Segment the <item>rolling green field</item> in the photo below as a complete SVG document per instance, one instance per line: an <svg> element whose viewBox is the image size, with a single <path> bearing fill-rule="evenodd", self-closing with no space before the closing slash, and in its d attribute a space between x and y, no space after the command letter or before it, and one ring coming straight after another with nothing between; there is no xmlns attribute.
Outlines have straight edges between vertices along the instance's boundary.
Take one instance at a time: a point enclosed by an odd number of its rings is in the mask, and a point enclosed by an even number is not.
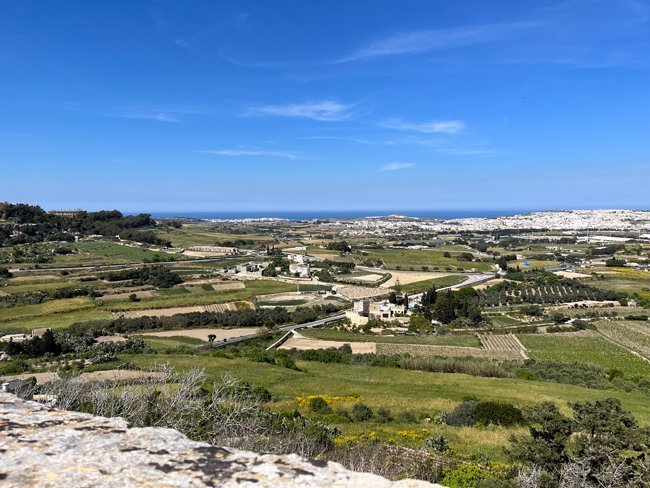
<svg viewBox="0 0 650 488"><path fill-rule="evenodd" d="M87 297L79 297L67 299L48 300L40 304L0 308L0 330L24 330L28 332L33 328L42 327L50 327L54 329L63 329L76 322L97 319L110 319L112 311L150 309L212 304L236 301L249 300L258 295L263 295L294 291L294 285L282 282L269 280L251 280L245 282L245 288L225 291L206 291L201 287L193 287L191 291L182 287L159 290L153 298L146 298L134 303L128 300L109 301L97 306L94 301Z"/></svg>
<svg viewBox="0 0 650 488"><path fill-rule="evenodd" d="M104 241L87 241L72 244L69 246L80 250L76 254L60 255L56 257L53 264L60 267L73 266L101 265L108 264L124 264L134 262L154 261L156 260L165 261L174 259L174 255L163 252L156 252L143 248L117 244L112 242Z"/></svg>
<svg viewBox="0 0 650 488"><path fill-rule="evenodd" d="M15 294L28 293L40 291L53 291L62 288L76 286L81 286L80 282L69 279L65 279L61 276L53 274L30 274L32 275L18 276L14 277L6 281L4 286L0 286L0 290L10 294Z"/></svg>
<svg viewBox="0 0 650 488"><path fill-rule="evenodd" d="M439 410L450 410L466 397L507 402L519 406L531 405L547 400L557 403L563 411L568 412L567 402L590 400L614 396L644 424L650 424L650 405L647 395L635 392L594 390L570 385L511 379L474 377L462 374L431 373L388 368L297 361L298 371L267 364L252 362L242 358L228 359L205 356L176 356L137 355L121 357L139 366L148 367L155 363L167 362L180 370L202 367L214 379L230 374L256 386L265 386L275 398L272 407L286 410L296 408L295 397L313 395L346 396L361 396L366 404L373 408L387 407L395 414L407 410L412 411L420 417L433 417ZM447 426L418 423L385 427L375 426L393 431L406 428L417 430L425 428L431 433L444 433L452 443L452 447L466 453L479 452L488 453L498 457L513 430L470 427L459 429ZM374 424L355 425L341 424L340 428L344 435L354 435L361 428L366 431L374 429Z"/></svg>
<svg viewBox="0 0 650 488"><path fill-rule="evenodd" d="M105 303L104 308L111 310L135 310L161 308L188 306L222 303L233 301L249 300L258 295L262 295L295 291L295 285L278 281L266 280L251 280L245 282L245 289L207 292L198 287L196 292L186 293L175 293L165 296L159 296L149 299L144 299L138 302L120 301Z"/></svg>
<svg viewBox="0 0 650 488"><path fill-rule="evenodd" d="M0 308L0 321L5 321L16 320L31 317L68 312L85 309L94 308L94 303L88 297L76 297L76 298L53 300L47 301L41 304L27 305L5 308Z"/></svg>
<svg viewBox="0 0 650 488"><path fill-rule="evenodd" d="M200 225L184 224L182 228L178 229L171 227L163 227L157 230L156 234L159 238L171 241L174 247L187 247L203 245L206 246L213 246L226 241L234 241L240 239L252 240L259 241L260 246L267 242L273 241L272 237L265 235L243 234L229 234L220 232L210 231L207 225Z"/></svg>
<svg viewBox="0 0 650 488"><path fill-rule="evenodd" d="M458 261L455 257L459 255L459 251L448 251L452 257L447 258L443 255L445 251L440 250L422 249L371 249L364 251L368 255L353 254L355 260L358 264L362 264L364 260L368 259L377 260L382 260L386 269L397 269L408 270L412 268L416 271L420 271L423 266L428 266L430 271L435 271L436 266L440 271L445 270L446 267L461 268L468 271L474 269L481 271L489 271L492 267L492 263L486 262L476 262Z"/></svg>
<svg viewBox="0 0 650 488"><path fill-rule="evenodd" d="M300 334L310 338L325 340L349 342L376 342L406 344L420 344L441 345L475 347L480 347L481 343L473 334L449 334L437 336L433 335L409 336L390 336L378 334L365 334L348 331L341 331L328 328L321 329L320 328L300 330Z"/></svg>
<svg viewBox="0 0 650 488"><path fill-rule="evenodd" d="M33 328L44 327L50 327L54 329L64 328L77 321L88 320L99 318L110 318L110 312L99 310L88 297L77 297L68 299L51 300L37 305L28 305L5 308L0 308L0 330L12 330L19 328L29 331Z"/></svg>
<svg viewBox="0 0 650 488"><path fill-rule="evenodd" d="M521 334L517 336L523 344L529 350L528 355L533 359L570 363L594 364L609 369L617 369L623 371L626 376L645 375L650 375L650 364L641 359L625 349L614 344L596 332L590 332L589 335L572 336L553 334L544 335L530 334Z"/></svg>

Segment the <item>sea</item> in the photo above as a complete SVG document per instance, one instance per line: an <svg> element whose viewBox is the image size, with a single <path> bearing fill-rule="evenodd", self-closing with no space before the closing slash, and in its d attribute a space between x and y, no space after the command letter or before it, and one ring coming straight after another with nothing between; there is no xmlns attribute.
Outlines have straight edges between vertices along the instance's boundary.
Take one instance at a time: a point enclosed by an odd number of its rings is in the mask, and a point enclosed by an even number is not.
<svg viewBox="0 0 650 488"><path fill-rule="evenodd" d="M277 218L293 221L339 219L350 219L393 215L397 215L420 218L452 219L477 217L490 218L527 213L540 210L491 210L482 209L478 210L357 210L343 211L339 210L325 211L256 211L234 212L172 212L150 212L153 218L170 217L180 217L207 220L237 220L249 218Z"/></svg>

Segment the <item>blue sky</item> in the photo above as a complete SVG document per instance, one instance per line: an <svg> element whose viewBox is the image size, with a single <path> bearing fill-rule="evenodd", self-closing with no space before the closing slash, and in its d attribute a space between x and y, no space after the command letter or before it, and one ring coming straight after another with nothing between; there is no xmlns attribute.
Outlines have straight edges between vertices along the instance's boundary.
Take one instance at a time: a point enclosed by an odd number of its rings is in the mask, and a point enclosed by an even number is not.
<svg viewBox="0 0 650 488"><path fill-rule="evenodd" d="M650 208L650 0L497 1L229 1L104 1L0 1L0 200L34 202L48 208L114 208L149 211L495 209Z"/></svg>

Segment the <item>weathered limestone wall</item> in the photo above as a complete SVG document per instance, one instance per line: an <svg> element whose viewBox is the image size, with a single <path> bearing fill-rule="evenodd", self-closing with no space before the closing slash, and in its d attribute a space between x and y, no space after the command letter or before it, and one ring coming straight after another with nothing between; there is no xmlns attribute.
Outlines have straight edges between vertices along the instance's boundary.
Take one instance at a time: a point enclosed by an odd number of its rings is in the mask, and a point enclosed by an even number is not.
<svg viewBox="0 0 650 488"><path fill-rule="evenodd" d="M232 486L279 487L283 486L316 487L424 488L438 486L421 481L407 480L392 482L376 475L352 472L335 463L308 461L294 455L263 454L213 446L190 440L176 430L159 428L129 428L124 419L96 417L91 415L48 408L38 403L24 401L13 395L0 392L0 486L15 487L147 487L183 487Z"/></svg>

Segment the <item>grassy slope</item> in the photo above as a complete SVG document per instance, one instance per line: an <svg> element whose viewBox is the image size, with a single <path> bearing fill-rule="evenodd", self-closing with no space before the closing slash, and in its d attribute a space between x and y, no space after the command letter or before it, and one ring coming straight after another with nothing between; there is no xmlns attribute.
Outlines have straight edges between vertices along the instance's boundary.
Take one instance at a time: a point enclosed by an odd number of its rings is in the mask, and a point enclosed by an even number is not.
<svg viewBox="0 0 650 488"><path fill-rule="evenodd" d="M88 297L78 297L69 299L51 300L38 305L29 305L6 308L0 308L0 330L14 330L18 328L23 328L28 331L33 328L48 327L55 329L65 328L75 322L103 318L110 318L110 313L96 308L93 302Z"/></svg>
<svg viewBox="0 0 650 488"><path fill-rule="evenodd" d="M364 402L372 408L388 407L394 415L407 410L416 413L419 418L432 417L440 410L451 410L459 402L468 397L509 402L519 406L531 405L546 400L556 402L565 413L569 413L568 402L591 400L614 396L644 424L650 424L650 403L647 396L634 392L593 390L569 385L510 379L483 378L460 374L431 373L388 368L307 362L297 362L301 372L268 364L252 362L242 358L230 359L211 357L137 355L122 357L140 366L149 366L155 363L167 362L182 370L201 367L214 379L230 374L254 385L266 387L275 398L272 407L290 411L297 407L295 397L313 395L346 396L362 396ZM368 423L342 424L338 426L344 435L356 435L373 431L395 437L399 431L406 429L428 435L444 435L458 452L466 454L487 454L497 460L506 461L503 448L507 446L510 434L524 430L496 427L487 429L474 427L460 428L427 423L399 424Z"/></svg>
<svg viewBox="0 0 650 488"><path fill-rule="evenodd" d="M162 252L156 252L146 249L116 244L111 242L101 241L88 241L71 244L71 247L77 248L81 252L74 254L56 256L53 266L69 266L92 265L115 264L123 264L133 262L152 261L156 256L162 260L172 259L172 255Z"/></svg>
<svg viewBox="0 0 650 488"><path fill-rule="evenodd" d="M207 373L216 378L229 373L253 384L265 386L280 400L291 400L297 396L312 395L327 395L336 396L359 395L364 397L364 402L372 407L387 406L396 412L409 409L417 412L434 414L441 409L448 410L468 396L486 400L500 400L522 406L534 404L544 400L554 401L563 406L570 402L615 396L645 424L650 423L650 403L646 395L634 392L593 390L570 385L511 379L477 377L461 374L430 373L389 368L308 362L297 362L302 372L242 359L226 359L214 357L168 356L161 358L150 355L137 355L124 357L140 366L167 361L181 369L189 369L197 366L204 367Z"/></svg>

